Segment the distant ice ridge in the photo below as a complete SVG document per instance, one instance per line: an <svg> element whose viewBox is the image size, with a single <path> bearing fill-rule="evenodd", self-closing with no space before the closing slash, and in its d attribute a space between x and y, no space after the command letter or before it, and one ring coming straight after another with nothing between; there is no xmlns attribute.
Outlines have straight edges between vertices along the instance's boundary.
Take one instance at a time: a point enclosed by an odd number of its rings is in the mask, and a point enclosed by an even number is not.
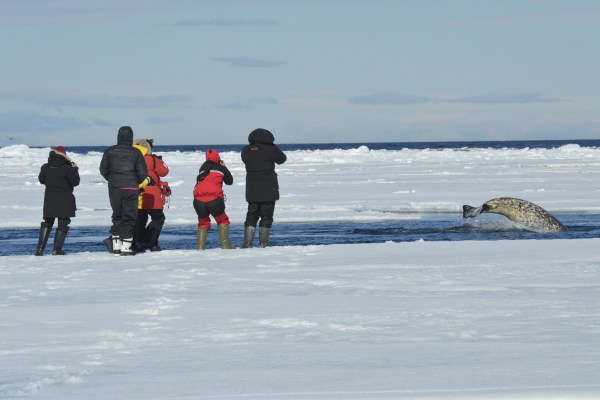
<svg viewBox="0 0 600 400"><path fill-rule="evenodd" d="M480 204L494 197L517 197L536 203L551 212L599 212L597 176L600 163L600 149L570 144L558 148L502 149L489 148L373 150L364 145L350 149L287 151L288 161L276 168L279 175L281 199L277 204L275 220L290 222L370 221L418 219L420 213L438 212L459 213L463 204ZM37 181L38 170L46 160L50 148L31 148L21 145L0 148L0 177L3 183L3 195L0 204L0 227L36 227L40 223L44 188ZM79 211L72 226L109 225L110 209L105 181L98 170L102 152L82 154L68 152L80 167L81 185L74 190ZM160 153L171 170L166 179L174 190L167 211L167 224L193 224L197 221L192 206L192 192L199 166L204 160L204 154L200 150L187 152L173 151ZM233 223L242 223L245 218L245 169L238 152L226 151L221 154L234 177L234 185L225 187L227 211Z"/></svg>

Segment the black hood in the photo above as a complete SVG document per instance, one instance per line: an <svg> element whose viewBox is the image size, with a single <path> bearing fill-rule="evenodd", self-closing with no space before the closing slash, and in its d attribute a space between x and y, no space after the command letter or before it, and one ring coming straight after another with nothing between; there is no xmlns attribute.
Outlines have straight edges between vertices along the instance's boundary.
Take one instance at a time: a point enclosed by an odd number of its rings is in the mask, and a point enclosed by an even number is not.
<svg viewBox="0 0 600 400"><path fill-rule="evenodd" d="M274 137L272 133L265 129L260 128L253 130L249 135L248 140L250 144L256 143L273 144L274 142Z"/></svg>
<svg viewBox="0 0 600 400"><path fill-rule="evenodd" d="M58 167L62 165L67 164L70 162L65 156L52 150L49 154L48 159L48 164L52 167Z"/></svg>
<svg viewBox="0 0 600 400"><path fill-rule="evenodd" d="M124 127L119 128L117 140L118 144L134 145L133 144L133 131L131 127L127 126L122 126Z"/></svg>

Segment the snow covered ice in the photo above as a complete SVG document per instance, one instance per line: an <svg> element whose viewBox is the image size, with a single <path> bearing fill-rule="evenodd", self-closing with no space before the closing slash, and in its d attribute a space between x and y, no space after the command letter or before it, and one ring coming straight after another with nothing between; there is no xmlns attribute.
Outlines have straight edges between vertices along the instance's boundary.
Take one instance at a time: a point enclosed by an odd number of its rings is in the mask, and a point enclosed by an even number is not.
<svg viewBox="0 0 600 400"><path fill-rule="evenodd" d="M115 257L106 253L76 253L64 257L0 256L0 398L37 399L600 399L600 239L541 240L393 243L259 248L230 251L169 250L132 257ZM282 197L276 207L275 222L342 221L418 220L424 212L460 212L462 204L478 205L494 197L507 196L527 199L552 212L599 213L598 190L599 149L569 145L557 149L371 150L363 146L352 150L288 151L288 162L278 168ZM50 150L13 146L0 149L1 180L5 191L0 207L2 227L38 227L41 220L43 190L36 177ZM79 209L71 227L109 225L110 215L106 185L97 171L101 153L69 154L80 165L82 182L75 192ZM203 152L164 152L174 195L166 212L167 224L193 224L192 189ZM228 213L234 223L242 223L245 214L244 171L238 152L221 153L234 176L235 184L226 188Z"/></svg>

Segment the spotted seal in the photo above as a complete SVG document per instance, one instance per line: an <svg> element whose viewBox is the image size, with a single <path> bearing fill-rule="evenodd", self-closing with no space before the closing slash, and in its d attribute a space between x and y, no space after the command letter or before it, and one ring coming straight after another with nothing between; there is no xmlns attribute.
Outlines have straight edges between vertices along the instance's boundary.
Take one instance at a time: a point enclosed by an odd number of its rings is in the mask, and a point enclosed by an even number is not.
<svg viewBox="0 0 600 400"><path fill-rule="evenodd" d="M493 213L502 215L517 223L522 225L531 230L535 231L558 232L567 230L566 227L548 212L536 204L523 200L515 198L504 197L492 199L486 202L481 206L477 208L467 205L463 205L463 218L469 218L474 217L482 213Z"/></svg>

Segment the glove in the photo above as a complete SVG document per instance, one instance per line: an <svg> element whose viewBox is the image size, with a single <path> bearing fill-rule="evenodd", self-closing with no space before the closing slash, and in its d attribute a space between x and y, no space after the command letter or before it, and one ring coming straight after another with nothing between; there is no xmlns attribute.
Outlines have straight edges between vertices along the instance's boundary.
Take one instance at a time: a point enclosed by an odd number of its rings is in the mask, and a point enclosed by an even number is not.
<svg viewBox="0 0 600 400"><path fill-rule="evenodd" d="M142 189L148 186L152 186L152 185L156 184L152 177L148 176L139 184L139 187Z"/></svg>

